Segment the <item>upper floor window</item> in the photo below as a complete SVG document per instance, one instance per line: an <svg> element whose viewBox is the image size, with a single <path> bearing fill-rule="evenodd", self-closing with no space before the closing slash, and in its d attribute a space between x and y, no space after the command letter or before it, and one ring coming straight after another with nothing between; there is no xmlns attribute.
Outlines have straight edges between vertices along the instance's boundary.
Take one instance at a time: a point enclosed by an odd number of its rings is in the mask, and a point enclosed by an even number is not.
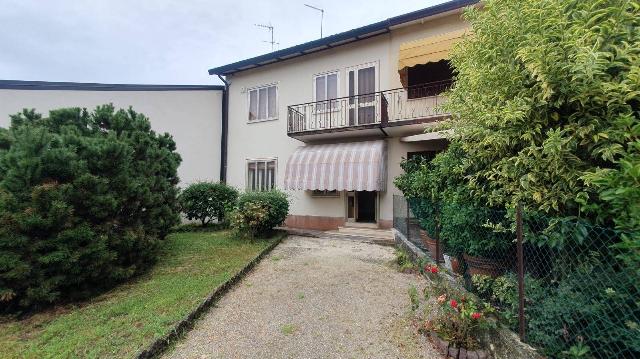
<svg viewBox="0 0 640 359"><path fill-rule="evenodd" d="M441 60L437 62L431 62L424 64L414 66L407 69L408 91L408 99L414 99L435 96L445 91L451 84L453 76L453 70L448 60Z"/></svg>
<svg viewBox="0 0 640 359"><path fill-rule="evenodd" d="M338 97L338 72L333 72L314 76L314 97L315 102L317 102L334 99Z"/></svg>
<svg viewBox="0 0 640 359"><path fill-rule="evenodd" d="M251 89L248 91L249 99L249 112L248 121L257 121L274 120L278 118L277 99L277 89L276 85L270 85Z"/></svg>
<svg viewBox="0 0 640 359"><path fill-rule="evenodd" d="M248 191L267 191L275 188L276 180L277 159L253 159L247 161L247 176L246 187Z"/></svg>

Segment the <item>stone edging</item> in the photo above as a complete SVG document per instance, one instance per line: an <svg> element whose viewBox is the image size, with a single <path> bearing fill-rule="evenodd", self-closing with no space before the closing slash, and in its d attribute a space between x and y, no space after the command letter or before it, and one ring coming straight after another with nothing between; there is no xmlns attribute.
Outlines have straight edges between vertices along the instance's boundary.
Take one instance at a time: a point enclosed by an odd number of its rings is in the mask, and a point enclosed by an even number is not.
<svg viewBox="0 0 640 359"><path fill-rule="evenodd" d="M450 342L439 337L434 331L430 331L429 335L431 339L441 354L448 358L467 359L487 359L488 355L487 351L479 349L480 350L468 350L464 348L457 348L451 345Z"/></svg>
<svg viewBox="0 0 640 359"><path fill-rule="evenodd" d="M414 263L418 263L421 259L425 263L433 264L437 264L430 256L405 237L404 234L394 228L393 227L392 231L396 245L397 246L405 250L409 255L411 259ZM441 270L439 274L445 278L450 282L455 285L456 285L462 289L465 289L456 284L456 277L447 270Z"/></svg>
<svg viewBox="0 0 640 359"><path fill-rule="evenodd" d="M260 262L262 258L270 252L288 236L286 234L278 234L278 238L271 244L263 250L239 271L229 279L212 291L202 303L181 320L175 324L169 333L155 340L138 353L135 357L139 359L157 358L166 351L173 342L192 328L196 320L205 313L225 294Z"/></svg>

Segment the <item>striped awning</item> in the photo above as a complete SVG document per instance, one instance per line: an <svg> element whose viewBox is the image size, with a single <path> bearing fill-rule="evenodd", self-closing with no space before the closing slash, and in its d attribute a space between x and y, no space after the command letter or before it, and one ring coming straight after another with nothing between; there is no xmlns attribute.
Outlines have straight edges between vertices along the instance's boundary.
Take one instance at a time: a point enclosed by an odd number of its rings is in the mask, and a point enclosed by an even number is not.
<svg viewBox="0 0 640 359"><path fill-rule="evenodd" d="M292 154L287 163L284 182L285 189L292 190L384 191L386 187L386 142L383 140L371 141L315 145L309 145L300 147Z"/></svg>

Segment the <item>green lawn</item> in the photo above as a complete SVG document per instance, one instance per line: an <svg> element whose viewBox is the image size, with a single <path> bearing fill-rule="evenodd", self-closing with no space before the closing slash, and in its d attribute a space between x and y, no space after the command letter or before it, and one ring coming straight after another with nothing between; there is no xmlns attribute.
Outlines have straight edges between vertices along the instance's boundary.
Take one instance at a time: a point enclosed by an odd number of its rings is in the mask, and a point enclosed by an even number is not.
<svg viewBox="0 0 640 359"><path fill-rule="evenodd" d="M232 276L271 242L267 241L249 241L232 238L227 232L189 232L173 234L167 240L157 265L148 273L131 282L122 285L86 303L49 310L20 321L4 318L0 318L0 350L2 358L131 357L154 339L167 333L171 327L206 298L213 289Z"/></svg>

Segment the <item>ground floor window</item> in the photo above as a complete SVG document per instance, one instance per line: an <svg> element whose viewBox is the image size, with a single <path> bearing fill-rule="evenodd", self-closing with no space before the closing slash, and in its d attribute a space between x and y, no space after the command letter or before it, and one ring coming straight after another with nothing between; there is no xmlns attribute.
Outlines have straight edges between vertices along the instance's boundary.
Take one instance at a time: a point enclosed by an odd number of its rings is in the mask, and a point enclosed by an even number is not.
<svg viewBox="0 0 640 359"><path fill-rule="evenodd" d="M419 157L427 161L431 161L436 155L439 151L435 151L431 150L427 151L407 152L407 159L411 160Z"/></svg>
<svg viewBox="0 0 640 359"><path fill-rule="evenodd" d="M275 188L276 180L277 159L272 158L270 159L253 159L247 160L247 168L246 189L250 191L267 191Z"/></svg>
<svg viewBox="0 0 640 359"><path fill-rule="evenodd" d="M340 195L338 191L336 190L313 190L312 192L312 196L315 197L340 197Z"/></svg>

